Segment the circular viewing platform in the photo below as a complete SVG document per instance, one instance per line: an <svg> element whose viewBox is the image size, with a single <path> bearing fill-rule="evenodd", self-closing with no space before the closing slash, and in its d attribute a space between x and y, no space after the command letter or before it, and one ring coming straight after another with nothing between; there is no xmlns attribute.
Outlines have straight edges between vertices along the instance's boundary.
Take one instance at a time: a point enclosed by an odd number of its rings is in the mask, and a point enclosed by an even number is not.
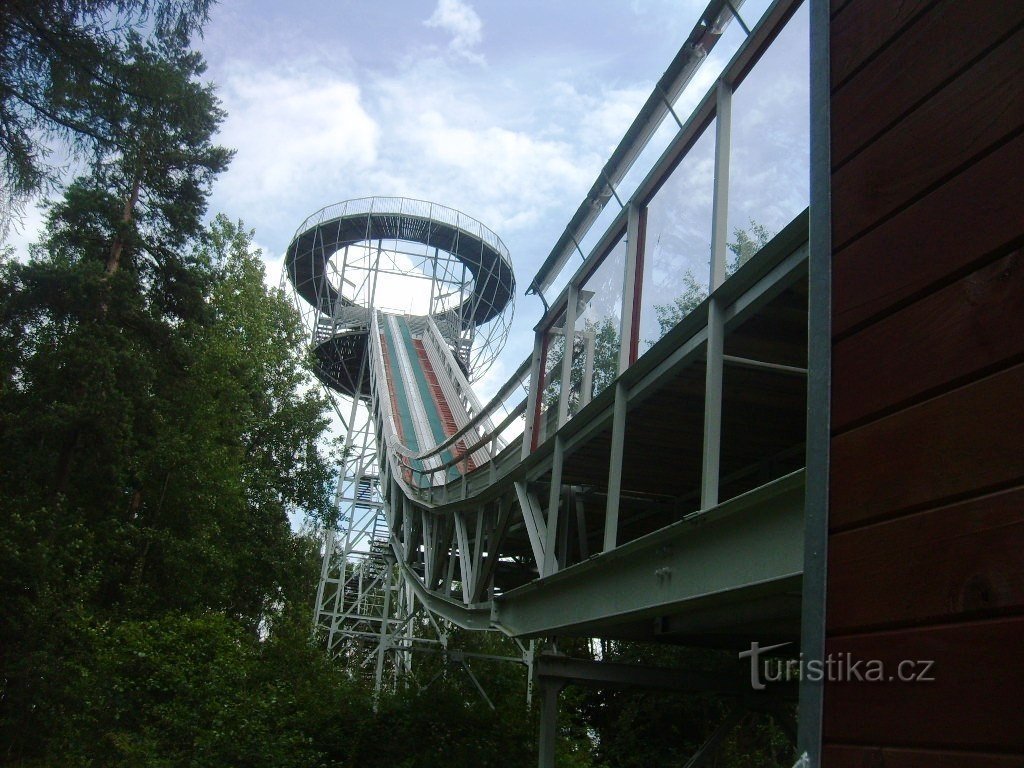
<svg viewBox="0 0 1024 768"><path fill-rule="evenodd" d="M285 254L285 270L313 336L312 346L319 368L317 375L330 387L349 396L367 392L368 372L364 359L371 311L376 309L432 317L471 379L481 375L491 364L504 344L511 321L515 281L509 252L499 237L479 221L449 207L425 201L391 197L369 197L342 202L319 210L300 225ZM396 277L416 278L425 283L426 304L418 309L394 309L395 303L407 292L393 288Z"/></svg>

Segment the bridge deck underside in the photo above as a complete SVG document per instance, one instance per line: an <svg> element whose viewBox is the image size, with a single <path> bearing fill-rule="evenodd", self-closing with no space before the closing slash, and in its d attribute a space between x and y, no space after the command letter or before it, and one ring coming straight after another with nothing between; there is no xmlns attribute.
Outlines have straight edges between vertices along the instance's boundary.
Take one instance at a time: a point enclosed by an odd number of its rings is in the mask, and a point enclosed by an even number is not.
<svg viewBox="0 0 1024 768"><path fill-rule="evenodd" d="M557 573L538 580L537 532L530 527L513 484L518 483L535 505L534 520L549 520L554 429L526 459L520 459L521 443L515 440L495 461L448 485L441 502L409 498L410 506L437 521L433 540L447 549L458 519L467 528L462 549L455 546L433 562L433 578L419 590L441 612L474 627L494 622L519 636L570 635L629 638L732 647L755 641L798 639L803 546L803 473L805 457L807 320L806 223L798 220L722 287L726 310L721 425L719 503L702 510L701 493L705 411L707 306L699 307L618 379L628 392L616 549L602 553L612 450L614 386L604 390L557 431L564 449L556 533ZM488 572L489 585L470 594L457 577L444 588L443 563L474 557L480 569L491 555L492 540L499 555ZM404 554L408 569L422 579L430 552L414 527ZM509 505L508 523L493 540L484 532L475 545L471 542L476 514L491 522Z"/></svg>
<svg viewBox="0 0 1024 768"><path fill-rule="evenodd" d="M704 419L705 362L698 360L628 411L622 473L622 491L627 503L627 514L620 519L620 535L625 541L666 524L673 516L699 508ZM727 366L723 379L722 443L720 499L726 500L803 465L805 382L802 377L761 369ZM579 485L598 493L606 487L611 438L611 425L566 457L562 482ZM794 349L775 348L770 359L791 364L801 343L803 330L798 319L789 330ZM737 347L743 346L747 356L769 357L756 347L756 337L751 333L735 339ZM777 309L781 314L786 303L798 304L795 295L780 297Z"/></svg>

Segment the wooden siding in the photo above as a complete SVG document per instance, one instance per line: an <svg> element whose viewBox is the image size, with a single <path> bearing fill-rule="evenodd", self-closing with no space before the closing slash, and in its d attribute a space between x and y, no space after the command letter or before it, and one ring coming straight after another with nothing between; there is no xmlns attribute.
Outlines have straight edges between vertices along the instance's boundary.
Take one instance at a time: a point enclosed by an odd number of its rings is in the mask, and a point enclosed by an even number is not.
<svg viewBox="0 0 1024 768"><path fill-rule="evenodd" d="M827 653L885 661L887 673L902 659L933 660L933 682L829 682L825 686L822 765L831 768L882 766L887 768L1024 767L1024 544L1024 45L1024 3L1001 0L833 0L831 27L831 100L833 291L832 426L826 640Z"/></svg>

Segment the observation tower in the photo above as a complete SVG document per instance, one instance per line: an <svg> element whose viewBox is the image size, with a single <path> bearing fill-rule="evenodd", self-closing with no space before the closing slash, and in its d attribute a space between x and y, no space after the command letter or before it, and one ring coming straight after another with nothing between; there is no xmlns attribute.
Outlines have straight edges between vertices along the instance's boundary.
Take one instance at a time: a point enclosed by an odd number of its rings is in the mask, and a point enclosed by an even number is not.
<svg viewBox="0 0 1024 768"><path fill-rule="evenodd" d="M378 686L386 667L396 674L411 661L413 594L401 581L393 584L393 556L389 543L377 447L378 429L369 406L374 393L381 390L404 426L397 449L410 456L456 433L475 397L470 387L493 363L506 340L513 314L514 275L507 248L495 233L475 219L441 204L395 197L371 197L346 201L317 210L300 225L285 256L285 273L298 308L310 333L310 347L316 361L315 373L329 392L346 438L336 493L337 522L325 529L322 569L314 618L331 652L350 655L369 669L374 658Z"/></svg>
<svg viewBox="0 0 1024 768"><path fill-rule="evenodd" d="M375 310L406 316L415 323L431 318L472 382L490 367L505 342L512 318L515 282L508 251L499 237L477 220L440 204L402 198L373 197L351 200L323 208L304 221L289 246L285 261L286 273L295 293L296 303L312 331L311 347L318 362L317 375L333 391L348 397L366 398L370 379L366 353L371 314Z"/></svg>

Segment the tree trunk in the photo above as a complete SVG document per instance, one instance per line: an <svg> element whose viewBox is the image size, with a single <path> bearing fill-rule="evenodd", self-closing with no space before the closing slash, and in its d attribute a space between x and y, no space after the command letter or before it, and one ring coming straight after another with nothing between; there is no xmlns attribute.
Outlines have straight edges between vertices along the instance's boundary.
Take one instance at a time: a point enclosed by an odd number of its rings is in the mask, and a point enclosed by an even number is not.
<svg viewBox="0 0 1024 768"><path fill-rule="evenodd" d="M131 193L125 204L121 220L121 230L116 234L109 254L105 264L105 272L108 276L116 273L119 268L125 244L123 234L128 225L133 221L134 209L139 199L141 184L141 172L137 172L134 178Z"/></svg>

